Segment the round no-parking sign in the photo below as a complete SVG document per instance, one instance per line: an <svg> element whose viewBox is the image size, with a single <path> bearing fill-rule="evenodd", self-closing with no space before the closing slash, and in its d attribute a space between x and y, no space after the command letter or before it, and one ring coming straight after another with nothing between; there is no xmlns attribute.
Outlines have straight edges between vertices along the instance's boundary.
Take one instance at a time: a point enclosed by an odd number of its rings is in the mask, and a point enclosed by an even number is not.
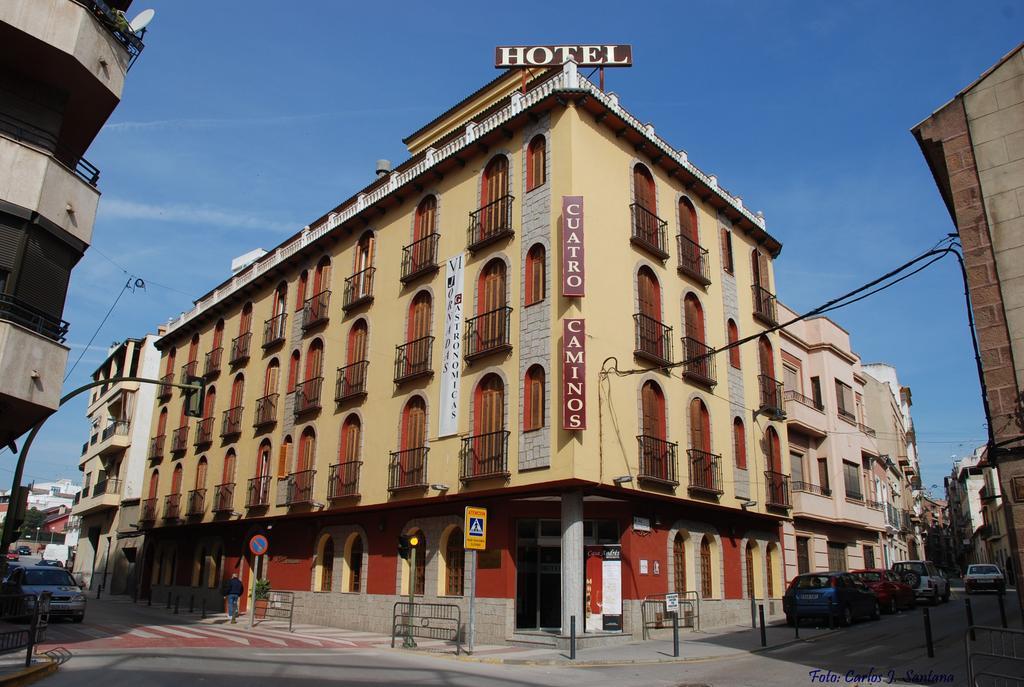
<svg viewBox="0 0 1024 687"><path fill-rule="evenodd" d="M252 553L257 556L261 556L267 553L269 545L267 537L262 534L255 534L249 541L249 548Z"/></svg>

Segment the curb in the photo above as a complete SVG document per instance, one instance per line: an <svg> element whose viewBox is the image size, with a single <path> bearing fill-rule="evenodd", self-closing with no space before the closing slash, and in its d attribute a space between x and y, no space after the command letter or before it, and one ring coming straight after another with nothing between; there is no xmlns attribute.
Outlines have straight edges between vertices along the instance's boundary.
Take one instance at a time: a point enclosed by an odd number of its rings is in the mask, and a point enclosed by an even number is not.
<svg viewBox="0 0 1024 687"><path fill-rule="evenodd" d="M0 675L0 687L20 687L24 685L29 685L38 681L47 676L57 672L59 664L48 657L41 656L36 658L40 663L10 674Z"/></svg>

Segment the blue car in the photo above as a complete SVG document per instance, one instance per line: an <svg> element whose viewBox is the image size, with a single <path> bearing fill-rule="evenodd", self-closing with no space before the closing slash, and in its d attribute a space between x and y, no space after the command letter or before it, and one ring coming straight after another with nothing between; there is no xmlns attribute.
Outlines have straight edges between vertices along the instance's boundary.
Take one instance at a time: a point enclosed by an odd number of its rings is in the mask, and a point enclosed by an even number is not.
<svg viewBox="0 0 1024 687"><path fill-rule="evenodd" d="M875 620L880 619L881 611L876 594L846 571L834 571L802 574L792 580L783 598L783 606L788 624L792 626L799 619L810 617L831 619L841 625L850 625L856 618L868 618Z"/></svg>

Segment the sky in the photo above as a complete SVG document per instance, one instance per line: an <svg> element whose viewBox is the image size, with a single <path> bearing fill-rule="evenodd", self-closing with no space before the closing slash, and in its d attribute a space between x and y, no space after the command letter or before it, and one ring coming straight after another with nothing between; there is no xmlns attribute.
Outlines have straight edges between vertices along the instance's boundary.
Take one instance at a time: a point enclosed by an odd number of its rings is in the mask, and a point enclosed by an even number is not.
<svg viewBox="0 0 1024 687"><path fill-rule="evenodd" d="M64 316L71 323L68 389L86 382L113 342L148 333L230 275L230 259L260 246L268 250L371 182L376 159L406 160L402 138L494 77L494 46L515 44L630 43L635 66L607 72L607 86L639 120L654 123L659 134L766 219L768 230L785 245L775 267L779 299L800 313L874 278L929 248L955 229L909 129L940 107L1021 41L1024 9L1021 2L736 2L570 3L519 1L512 5L389 3L137 0L127 15L154 8L144 51L129 73L122 101L85 156L101 169L101 199L91 247L73 273ZM954 261L947 258L898 286L830 315L852 334L853 347L865 362L884 361L897 366L901 383L911 387L924 486L941 485L954 457L967 455L987 437L959 273ZM80 480L77 464L88 430L84 394L48 420L29 456L25 479L43 481L65 476ZM12 476L10 452L0 455L0 482ZM129 277L143 279L146 287L120 292Z"/></svg>

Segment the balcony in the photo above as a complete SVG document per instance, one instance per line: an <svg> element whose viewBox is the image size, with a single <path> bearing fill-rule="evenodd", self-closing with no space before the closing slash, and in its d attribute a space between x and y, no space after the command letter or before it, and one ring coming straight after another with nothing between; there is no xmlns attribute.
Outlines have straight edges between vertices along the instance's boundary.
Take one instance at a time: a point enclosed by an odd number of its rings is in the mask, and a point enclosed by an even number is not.
<svg viewBox="0 0 1024 687"><path fill-rule="evenodd" d="M635 346L634 355L658 365L668 365L672 363L673 356L672 345L672 328L646 315L638 313L634 315L635 331Z"/></svg>
<svg viewBox="0 0 1024 687"><path fill-rule="evenodd" d="M144 44L141 38L145 32L143 28L138 34L131 30L131 26L125 25L123 17L119 17L110 7L108 3L101 0L87 0L83 4L88 8L90 12L110 35L128 52L129 57L128 68L132 65L144 49Z"/></svg>
<svg viewBox="0 0 1024 687"><path fill-rule="evenodd" d="M393 492L408 489L425 488L427 484L427 466L428 446L391 452L390 457L388 491Z"/></svg>
<svg viewBox="0 0 1024 687"><path fill-rule="evenodd" d="M820 496L827 497L831 497L832 493L831 488L823 487L808 482L800 481L792 481L792 488L794 492L798 492L814 494Z"/></svg>
<svg viewBox="0 0 1024 687"><path fill-rule="evenodd" d="M181 369L180 376L180 384L187 384L190 377L195 377L198 369L198 362L195 360L191 360L184 364Z"/></svg>
<svg viewBox="0 0 1024 687"><path fill-rule="evenodd" d="M421 276L438 270L437 254L439 234L433 233L404 247L402 257L400 281L405 285Z"/></svg>
<svg viewBox="0 0 1024 687"><path fill-rule="evenodd" d="M251 332L247 332L233 339L230 349L230 355L229 362L232 366L237 365L249 359L250 353Z"/></svg>
<svg viewBox="0 0 1024 687"><path fill-rule="evenodd" d="M256 405L254 421L254 428L260 428L276 423L277 419L277 409L279 394L275 393L261 398L256 401Z"/></svg>
<svg viewBox="0 0 1024 687"><path fill-rule="evenodd" d="M758 375L759 405L758 412L767 415L769 419L782 421L786 419L786 414L783 405L783 387L782 383L769 376L762 374Z"/></svg>
<svg viewBox="0 0 1024 687"><path fill-rule="evenodd" d="M359 497L359 477L362 461L349 461L330 466L328 489L328 499L330 500L354 497Z"/></svg>
<svg viewBox="0 0 1024 687"><path fill-rule="evenodd" d="M789 475L774 471L765 471L766 489L766 503L769 508L789 509L792 506L790 496L790 479Z"/></svg>
<svg viewBox="0 0 1024 687"><path fill-rule="evenodd" d="M432 365L432 350L434 342L434 336L427 336L396 347L394 375L394 382L398 384L422 376L429 376L433 374Z"/></svg>
<svg viewBox="0 0 1024 687"><path fill-rule="evenodd" d="M470 214L470 222L467 234L467 248L470 253L474 253L491 244L503 239L514 235L512 215L514 197L510 195L505 195L491 202Z"/></svg>
<svg viewBox="0 0 1024 687"><path fill-rule="evenodd" d="M204 514L205 508L206 489L196 489L189 492L187 498L186 515L190 517L200 516Z"/></svg>
<svg viewBox="0 0 1024 687"><path fill-rule="evenodd" d="M163 458L165 439L165 435L159 435L151 439L147 456L152 461L159 461Z"/></svg>
<svg viewBox="0 0 1024 687"><path fill-rule="evenodd" d="M223 411L222 422L221 437L227 438L239 435L241 432L243 406L237 406Z"/></svg>
<svg viewBox="0 0 1024 687"><path fill-rule="evenodd" d="M774 326L778 323L777 318L777 301L776 296L766 289L756 284L752 285L753 305L753 314L756 319L769 326Z"/></svg>
<svg viewBox="0 0 1024 687"><path fill-rule="evenodd" d="M212 509L214 513L229 513L233 511L233 507L235 483L224 483L215 487Z"/></svg>
<svg viewBox="0 0 1024 687"><path fill-rule="evenodd" d="M199 447L209 445L213 441L214 421L214 417L204 417L197 422L196 427L194 446Z"/></svg>
<svg viewBox="0 0 1024 687"><path fill-rule="evenodd" d="M157 498L150 498L141 501L139 522L144 522L151 523L156 520Z"/></svg>
<svg viewBox="0 0 1024 687"><path fill-rule="evenodd" d="M0 319L15 323L40 335L59 343L64 343L69 326L67 322L44 313L8 294L0 294Z"/></svg>
<svg viewBox="0 0 1024 687"><path fill-rule="evenodd" d="M168 373L160 378L160 385L158 386L157 397L160 401L166 402L172 396L173 373Z"/></svg>
<svg viewBox="0 0 1024 687"><path fill-rule="evenodd" d="M172 493L165 496L163 515L163 519L170 521L178 520L180 517L180 507L181 493Z"/></svg>
<svg viewBox="0 0 1024 687"><path fill-rule="evenodd" d="M638 480L675 487L679 484L677 476L676 461L677 444L652 436L641 435L637 436L639 452L639 459Z"/></svg>
<svg viewBox="0 0 1024 687"><path fill-rule="evenodd" d="M470 436L462 438L462 446L460 454L460 478L461 482L498 477L507 478L509 474L508 467L508 447L509 431L502 430L483 434Z"/></svg>
<svg viewBox="0 0 1024 687"><path fill-rule="evenodd" d="M323 380L323 377L316 377L297 384L294 393L294 414L296 418L306 413L315 411L321 409L321 403L320 399Z"/></svg>
<svg viewBox="0 0 1024 687"><path fill-rule="evenodd" d="M717 383L716 376L715 351L703 342L691 337L683 337L682 344L684 360L683 369L683 374L685 378L699 385L712 389Z"/></svg>
<svg viewBox="0 0 1024 687"><path fill-rule="evenodd" d="M305 470L289 474L287 478L286 503L289 505L309 504L313 502L313 493L315 470Z"/></svg>
<svg viewBox="0 0 1024 687"><path fill-rule="evenodd" d="M877 436L876 430L862 423L858 422L857 425L861 432L868 436L873 437Z"/></svg>
<svg viewBox="0 0 1024 687"><path fill-rule="evenodd" d="M131 442L130 433L130 422L125 420L111 420L102 431L96 446L96 454L102 456L119 452L128 448Z"/></svg>
<svg viewBox="0 0 1024 687"><path fill-rule="evenodd" d="M723 486L720 456L703 450L695 449L687 450L689 466L689 491L707 494L717 497L723 493Z"/></svg>
<svg viewBox="0 0 1024 687"><path fill-rule="evenodd" d="M264 507L269 505L271 476L267 475L253 478L248 480L248 490L246 502L247 508L251 508Z"/></svg>
<svg viewBox="0 0 1024 687"><path fill-rule="evenodd" d="M708 257L708 250L680 233L677 237L678 260L677 272L686 275L705 287L711 284L711 280L709 276Z"/></svg>
<svg viewBox="0 0 1024 687"><path fill-rule="evenodd" d="M325 290L314 295L305 301L303 306L302 325L302 330L307 330L328 322L329 316L329 306L331 291ZM371 274L371 288L372 286L372 272Z"/></svg>
<svg viewBox="0 0 1024 687"><path fill-rule="evenodd" d="M172 454L177 453L181 453L187 450L188 444L188 426L182 426L172 431L171 438L171 445L170 450Z"/></svg>
<svg viewBox="0 0 1024 687"><path fill-rule="evenodd" d="M870 509L879 511L883 510L883 503L879 501L869 498L865 500L865 506Z"/></svg>
<svg viewBox="0 0 1024 687"><path fill-rule="evenodd" d="M666 239L666 231L667 223L652 212L641 205L634 203L630 205L632 230L630 239L631 243L643 249L660 260L665 261L669 256Z"/></svg>
<svg viewBox="0 0 1024 687"><path fill-rule="evenodd" d="M223 353L223 347L218 347L205 354L204 373L204 377L210 378L220 373L221 367L221 361Z"/></svg>
<svg viewBox="0 0 1024 687"><path fill-rule="evenodd" d="M281 313L265 321L264 326L262 349L269 349L282 343L286 340L287 334L287 313Z"/></svg>
<svg viewBox="0 0 1024 687"><path fill-rule="evenodd" d="M346 312L362 305L372 303L375 268L369 267L351 276L345 280L342 309Z"/></svg>
<svg viewBox="0 0 1024 687"><path fill-rule="evenodd" d="M837 409L837 414L839 418L855 426L858 425L856 415L850 411L849 411L841 407Z"/></svg>
<svg viewBox="0 0 1024 687"><path fill-rule="evenodd" d="M90 491L87 487L77 494L73 508L73 515L87 515L105 510L112 510L120 507L120 495L121 481L116 478L105 478L95 483Z"/></svg>
<svg viewBox="0 0 1024 687"><path fill-rule="evenodd" d="M794 426L802 433L819 438L827 437L827 428L823 405L813 399L793 390L784 390L783 394L787 419L790 426Z"/></svg>
<svg viewBox="0 0 1024 687"><path fill-rule="evenodd" d="M337 369L335 402L341 403L354 398L366 396L366 385L368 366L369 362L364 360Z"/></svg>
<svg viewBox="0 0 1024 687"><path fill-rule="evenodd" d="M472 361L493 353L510 351L512 347L510 341L510 318L512 311L511 307L505 306L477 316L466 321L465 346L465 360Z"/></svg>

